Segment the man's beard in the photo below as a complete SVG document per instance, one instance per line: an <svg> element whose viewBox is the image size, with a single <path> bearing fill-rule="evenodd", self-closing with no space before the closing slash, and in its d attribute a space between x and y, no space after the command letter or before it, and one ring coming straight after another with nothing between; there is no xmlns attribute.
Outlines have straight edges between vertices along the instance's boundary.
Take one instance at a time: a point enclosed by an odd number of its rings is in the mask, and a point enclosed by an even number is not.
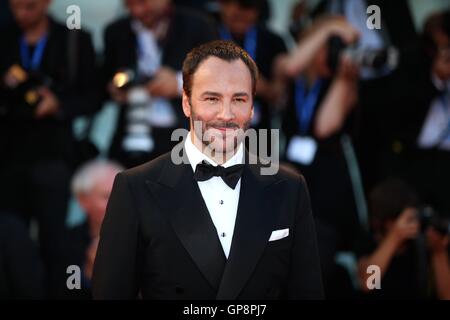
<svg viewBox="0 0 450 320"><path fill-rule="evenodd" d="M208 149L212 156L216 156L221 153L225 156L231 152L235 153L240 143L244 140L246 131L250 126L250 120L244 123L241 128L236 122L230 121L205 121L194 112L191 106L191 113L190 122L197 140L201 141L202 145L202 149ZM215 141L218 132L220 132L219 128L233 129L229 132L227 131L220 133L222 134L221 141ZM198 123L202 123L199 127Z"/></svg>

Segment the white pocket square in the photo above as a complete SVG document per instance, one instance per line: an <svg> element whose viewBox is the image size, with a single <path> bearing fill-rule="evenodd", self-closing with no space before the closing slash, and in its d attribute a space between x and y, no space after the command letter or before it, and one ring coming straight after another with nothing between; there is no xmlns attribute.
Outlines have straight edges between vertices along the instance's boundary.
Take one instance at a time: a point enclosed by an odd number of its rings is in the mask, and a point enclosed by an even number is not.
<svg viewBox="0 0 450 320"><path fill-rule="evenodd" d="M273 231L269 239L269 243L271 241L274 241L282 239L288 236L289 234L289 228L287 228L285 229L277 230Z"/></svg>

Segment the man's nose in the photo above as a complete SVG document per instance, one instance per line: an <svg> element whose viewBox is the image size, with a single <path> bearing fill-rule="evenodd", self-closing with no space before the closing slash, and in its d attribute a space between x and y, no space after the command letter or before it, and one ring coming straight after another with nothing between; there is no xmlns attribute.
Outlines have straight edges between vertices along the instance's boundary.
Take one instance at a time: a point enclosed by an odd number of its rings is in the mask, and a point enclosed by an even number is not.
<svg viewBox="0 0 450 320"><path fill-rule="evenodd" d="M218 115L218 119L222 120L223 121L229 121L235 118L233 111L232 113L231 103L229 102L224 102Z"/></svg>

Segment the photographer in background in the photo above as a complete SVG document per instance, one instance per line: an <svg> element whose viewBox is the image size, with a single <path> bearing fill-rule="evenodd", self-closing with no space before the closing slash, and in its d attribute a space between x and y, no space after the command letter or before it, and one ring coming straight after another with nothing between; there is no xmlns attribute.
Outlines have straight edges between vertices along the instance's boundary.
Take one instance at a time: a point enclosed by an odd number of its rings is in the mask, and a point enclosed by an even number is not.
<svg viewBox="0 0 450 320"><path fill-rule="evenodd" d="M357 41L358 33L341 17L330 16L317 21L300 35L298 46L289 55L278 59L278 76L285 78L288 88L287 106L284 112L282 127L286 140L286 148L284 158L304 175L309 185L314 216L316 221L318 240L326 298L352 297L351 283L346 288L342 281L349 283L344 272L335 262L336 252L350 250L360 226L355 195L355 186L351 176L351 170L357 170L356 160L348 158L348 149L352 149L349 137L351 115L357 99L358 68L352 60L345 56L341 56L336 72L332 71L328 62L328 41L331 36L339 36L346 42L351 43Z"/></svg>
<svg viewBox="0 0 450 320"><path fill-rule="evenodd" d="M450 200L448 193L450 182L450 61L450 11L432 13L426 20L423 29L423 43L424 51L423 64L416 69L424 69L417 77L418 85L410 89L409 98L406 102L409 110L405 116L410 133L408 150L410 155L406 162L408 180L418 191L424 200L444 212L450 212Z"/></svg>
<svg viewBox="0 0 450 320"><path fill-rule="evenodd" d="M247 51L255 61L260 72L256 89L256 98L254 104L254 115L251 122L251 126L256 129L272 129L273 119L276 113L275 106L278 101L279 93L274 82L274 64L278 55L283 54L287 51L285 44L282 38L267 28L263 23L259 23L259 19L263 6L264 1L260 0L220 0L220 15L221 19L218 30L220 36L222 40L232 40Z"/></svg>
<svg viewBox="0 0 450 320"><path fill-rule="evenodd" d="M450 299L450 268L448 252L449 233L448 226L448 220L443 220L436 214L419 207L419 199L415 192L405 183L399 179L389 179L378 184L371 193L369 199L369 204L371 215L372 234L360 239L358 243L357 255L359 256L358 267L361 289L369 298L392 299L412 298L411 299L435 297L439 299ZM367 281L371 273L366 272L371 265L379 266L381 275L381 288L370 291L367 285ZM446 227L440 228L443 223ZM428 288L430 283L433 288Z"/></svg>
<svg viewBox="0 0 450 320"><path fill-rule="evenodd" d="M170 150L175 143L170 141L172 132L175 128L187 126L182 113L180 100L182 88L181 68L184 57L194 47L216 38L214 27L207 18L196 12L173 5L170 0L123 0L130 16L120 19L107 26L104 37L105 48L104 53L104 75L103 84L109 96L120 105L120 112L115 134L108 155L128 168L144 163Z"/></svg>
<svg viewBox="0 0 450 320"><path fill-rule="evenodd" d="M328 138L343 128L348 114L356 104L357 100L358 66L347 56L343 55L339 56L338 70L331 70L328 47L330 37L339 37L344 43L352 43L358 40L358 32L343 18L336 15L318 19L311 27L305 30L299 38L299 44L287 55L280 56L277 60L276 69L277 77L283 79L288 82L300 77L307 78L307 82L310 84L319 79L326 79L327 86L321 86L321 93L329 92L324 87L330 87L329 95L325 101L320 116L311 128L320 140ZM288 107L288 125L294 125L296 121L289 112L296 108ZM289 127L285 135L290 136Z"/></svg>
<svg viewBox="0 0 450 320"><path fill-rule="evenodd" d="M379 72L374 72L373 68L360 68L358 88L359 100L355 115L356 121L354 140L365 190L371 190L378 181L402 170L405 148L403 136L409 130L410 124L404 119L411 113L411 109L408 97L417 92L417 67L420 61L420 40L415 27L410 2L406 0L321 0L313 11L313 16L342 15L346 21L359 31L359 40L357 45L352 48L344 48L359 51L373 51L394 49L397 54L397 62L392 66L388 63L386 67L381 66ZM379 9L379 14L366 10L372 5L376 5ZM378 23L373 29L368 28L367 22Z"/></svg>
<svg viewBox="0 0 450 320"><path fill-rule="evenodd" d="M72 130L73 119L77 116L94 112L99 106L96 96L95 67L95 56L89 33L82 31L71 31L48 16L47 11L51 1L47 0L10 0L10 6L15 22L1 30L0 55L0 209L16 214L27 221L34 217L38 223L40 249L46 269L47 288L51 295L55 290L55 270L63 253L62 245L65 231L65 221L69 196L69 183L74 159L78 156Z"/></svg>

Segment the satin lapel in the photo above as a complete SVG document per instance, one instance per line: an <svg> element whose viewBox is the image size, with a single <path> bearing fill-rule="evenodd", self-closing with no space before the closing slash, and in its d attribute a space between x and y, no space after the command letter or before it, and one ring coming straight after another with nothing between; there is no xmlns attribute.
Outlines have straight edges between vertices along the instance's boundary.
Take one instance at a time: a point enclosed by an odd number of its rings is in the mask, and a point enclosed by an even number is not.
<svg viewBox="0 0 450 320"><path fill-rule="evenodd" d="M223 272L226 259L215 228L201 194L197 184L194 180L191 166L187 164L176 165L171 162L169 157L161 174L160 179L156 182L147 181L147 185L162 210L167 216L177 236L201 272L214 289L218 289Z"/></svg>

